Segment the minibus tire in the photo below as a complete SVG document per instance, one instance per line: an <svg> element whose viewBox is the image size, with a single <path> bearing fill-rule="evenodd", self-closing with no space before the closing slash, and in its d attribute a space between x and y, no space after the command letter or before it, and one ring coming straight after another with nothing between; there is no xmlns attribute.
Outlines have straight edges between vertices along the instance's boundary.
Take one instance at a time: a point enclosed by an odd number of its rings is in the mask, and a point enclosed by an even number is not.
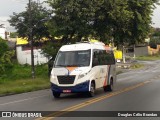
<svg viewBox="0 0 160 120"><path fill-rule="evenodd" d="M110 92L113 91L113 80L111 78L110 85L104 86L104 90L105 92L110 91Z"/></svg>
<svg viewBox="0 0 160 120"><path fill-rule="evenodd" d="M95 95L95 84L96 83L92 82L91 81L90 90L88 94L89 97L94 97Z"/></svg>
<svg viewBox="0 0 160 120"><path fill-rule="evenodd" d="M105 93L106 92L108 91L107 88L109 86L104 86L103 88Z"/></svg>
<svg viewBox="0 0 160 120"><path fill-rule="evenodd" d="M61 97L60 96L60 93L56 92L52 92L54 97L57 98Z"/></svg>

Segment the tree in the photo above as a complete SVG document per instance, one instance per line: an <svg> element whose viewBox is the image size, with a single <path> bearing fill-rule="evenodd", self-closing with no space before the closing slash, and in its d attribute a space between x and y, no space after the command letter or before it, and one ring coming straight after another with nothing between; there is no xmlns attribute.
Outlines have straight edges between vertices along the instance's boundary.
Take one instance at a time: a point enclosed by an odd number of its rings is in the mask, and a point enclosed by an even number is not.
<svg viewBox="0 0 160 120"><path fill-rule="evenodd" d="M132 17L132 12L127 10L128 8L127 0L123 0L123 2L120 0L110 0L106 1L102 2L103 3L99 5L99 9L96 11L94 23L94 28L96 31L97 35L101 40L102 41L106 43L109 43L111 39L115 38L114 42L116 43L121 42L122 38L125 39L126 36L127 38L128 30L127 32L128 26L128 24L130 20L133 16Z"/></svg>
<svg viewBox="0 0 160 120"><path fill-rule="evenodd" d="M50 11L43 7L42 8L42 4L39 4L39 6L36 2L32 1L34 2L31 2L31 13L32 19L31 17L32 28L33 36L35 40L39 40L44 37L49 38L50 36L49 31L48 33L48 28L47 28L45 20L49 17ZM18 35L21 37L28 37L29 35L29 23L30 25L29 19L30 21L29 16L29 9L27 5L26 10L26 11L19 13L14 13L12 14L14 15L10 16L10 20L9 21L11 26L14 26L17 30Z"/></svg>
<svg viewBox="0 0 160 120"><path fill-rule="evenodd" d="M53 35L56 36L63 36L64 41L70 42L74 35L74 38L77 38L78 42L82 37L87 37L93 32L92 25L92 19L94 15L95 11L96 8L94 7L93 2L92 2L88 0L81 0L83 1L77 0L70 0L66 1L62 0L55 0L57 1L52 0L48 0L49 5L52 7L54 16L51 22L51 24L55 27L50 29L51 30Z"/></svg>
<svg viewBox="0 0 160 120"><path fill-rule="evenodd" d="M93 36L98 38L102 41L108 43L110 39L114 38L114 42L118 45L126 43L130 44L134 44L137 42L142 42L147 35L148 35L151 21L151 15L153 11L154 7L154 4L158 2L158 0L123 0L123 2L120 0L91 0L93 1L85 0L70 0L66 1L62 0L48 0L49 5L51 6L53 10L54 16L51 22L51 23L55 25L53 30L50 29L55 36L64 36L62 37L67 39L65 40L67 41L74 36L78 36L80 38L84 37Z"/></svg>
<svg viewBox="0 0 160 120"><path fill-rule="evenodd" d="M7 44L1 37L0 40L0 49L1 47L0 52L0 74L1 76L9 71L13 70L12 69L12 64L11 59L14 55L14 51L9 51L9 49Z"/></svg>
<svg viewBox="0 0 160 120"><path fill-rule="evenodd" d="M18 33L16 32L11 32L10 34L10 38L16 38L18 35Z"/></svg>
<svg viewBox="0 0 160 120"><path fill-rule="evenodd" d="M144 0L146 1L140 0L133 0L135 1L128 0L129 9L128 10L133 12L133 19L131 19L129 25L129 29L128 29L131 33L130 37L129 38L130 41L128 41L132 44L134 44L138 42L144 42L144 39L149 35L152 21L151 20L151 16L153 12L155 2L156 3L158 3L158 0Z"/></svg>
<svg viewBox="0 0 160 120"><path fill-rule="evenodd" d="M53 30L51 30L54 35L57 36L61 36L65 37L68 42L69 37L71 39L73 36L78 38L79 41L82 37L90 37L88 36L96 37L100 39L105 42L106 40L111 38L112 34L113 24L115 20L116 22L121 19L121 25L123 21L126 25L126 20L128 20L130 16L131 17L130 13L126 10L126 5L127 1L123 2L123 3L119 0L107 0L109 1L99 0L100 1L95 0L91 1L87 0L80 0L82 1L76 0L70 0L66 1L62 0L55 0L57 1L52 0L48 0L49 5L51 6L53 10L54 16L51 22L51 24L55 24L52 26L54 26Z"/></svg>

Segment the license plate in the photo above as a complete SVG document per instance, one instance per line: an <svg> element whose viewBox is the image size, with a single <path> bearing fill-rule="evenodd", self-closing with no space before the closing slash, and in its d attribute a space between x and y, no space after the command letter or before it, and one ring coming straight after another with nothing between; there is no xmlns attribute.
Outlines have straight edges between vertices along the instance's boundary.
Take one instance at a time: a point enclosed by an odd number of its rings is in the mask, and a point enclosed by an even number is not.
<svg viewBox="0 0 160 120"><path fill-rule="evenodd" d="M71 90L63 90L63 93L71 93Z"/></svg>

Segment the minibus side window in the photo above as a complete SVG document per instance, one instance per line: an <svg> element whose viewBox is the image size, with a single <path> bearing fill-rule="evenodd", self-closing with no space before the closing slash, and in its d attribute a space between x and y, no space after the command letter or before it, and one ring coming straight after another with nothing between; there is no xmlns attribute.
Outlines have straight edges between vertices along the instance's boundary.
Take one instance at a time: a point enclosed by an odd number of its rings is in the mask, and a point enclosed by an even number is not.
<svg viewBox="0 0 160 120"><path fill-rule="evenodd" d="M99 64L98 57L98 51L94 51L93 56L93 60L92 65L93 67L98 65Z"/></svg>
<svg viewBox="0 0 160 120"><path fill-rule="evenodd" d="M115 59L114 54L115 53L111 52L111 61L112 59L111 64L115 64Z"/></svg>
<svg viewBox="0 0 160 120"><path fill-rule="evenodd" d="M94 50L93 57L93 66L102 65L106 64L105 63L104 52L104 50Z"/></svg>
<svg viewBox="0 0 160 120"><path fill-rule="evenodd" d="M114 55L112 51L107 51L105 55L106 63L107 65L111 65L115 64L115 60Z"/></svg>
<svg viewBox="0 0 160 120"><path fill-rule="evenodd" d="M99 65L104 65L104 55L102 50L100 50L98 56Z"/></svg>
<svg viewBox="0 0 160 120"><path fill-rule="evenodd" d="M115 64L115 60L114 56L113 51L99 50L97 49L93 51L93 65L91 66L104 65L110 65Z"/></svg>

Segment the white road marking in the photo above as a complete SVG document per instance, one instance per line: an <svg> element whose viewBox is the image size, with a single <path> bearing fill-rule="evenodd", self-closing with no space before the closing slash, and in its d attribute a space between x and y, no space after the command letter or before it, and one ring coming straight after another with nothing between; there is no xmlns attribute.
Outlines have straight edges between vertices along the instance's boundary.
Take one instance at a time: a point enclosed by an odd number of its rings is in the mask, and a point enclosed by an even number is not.
<svg viewBox="0 0 160 120"><path fill-rule="evenodd" d="M25 99L14 101L1 104L0 105L1 106L7 105L10 104L17 103L25 101L39 98L44 97L49 95L42 95L44 96L39 96Z"/></svg>

